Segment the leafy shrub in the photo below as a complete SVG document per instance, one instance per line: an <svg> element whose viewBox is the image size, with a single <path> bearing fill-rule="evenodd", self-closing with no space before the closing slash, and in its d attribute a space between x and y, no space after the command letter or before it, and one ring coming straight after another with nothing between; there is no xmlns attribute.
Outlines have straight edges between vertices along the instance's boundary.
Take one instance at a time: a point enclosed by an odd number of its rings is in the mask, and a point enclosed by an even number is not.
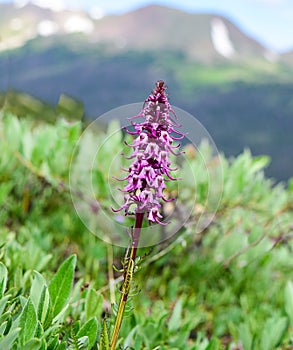
<svg viewBox="0 0 293 350"><path fill-rule="evenodd" d="M148 349L185 349L196 350L219 349L239 349L250 350L291 349L293 342L293 298L292 277L293 265L292 220L293 186L290 180L287 187L264 177L263 169L268 163L267 157L252 157L248 149L232 160L212 158L207 144L203 143L199 151L205 154L206 166L191 146L186 147L186 162L181 168L190 167L196 175L196 184L187 178L182 185L182 205L191 205L196 196L196 203L189 219L173 239L157 245L141 263L141 271L135 275L136 282L144 291L132 298L133 309L123 325L120 342L121 348ZM0 288L0 349L98 349L102 331L110 333L112 326L110 303L115 301L114 285L120 283L119 275L111 275L113 256L123 256L123 250L105 243L90 233L77 216L73 207L69 190L69 165L72 160L72 152L82 132L82 124L61 119L51 124L22 119L6 112L0 120L0 237L1 241ZM114 139L111 149L105 149L94 166L94 189L97 200L107 209L111 204L106 170L122 143L122 133ZM205 166L213 173L223 170L223 194L216 214L211 220L209 216L213 208L213 200L206 202L209 189L209 181ZM103 139L118 127L112 123L105 132L100 130L93 137ZM199 215L212 222L200 233L197 229ZM83 168L83 156L73 158L73 166L85 172L89 170ZM93 139L89 138L80 146L79 155L85 155ZM116 175L123 164L116 164ZM95 210L90 202L87 210ZM107 322L101 322L105 315Z"/></svg>

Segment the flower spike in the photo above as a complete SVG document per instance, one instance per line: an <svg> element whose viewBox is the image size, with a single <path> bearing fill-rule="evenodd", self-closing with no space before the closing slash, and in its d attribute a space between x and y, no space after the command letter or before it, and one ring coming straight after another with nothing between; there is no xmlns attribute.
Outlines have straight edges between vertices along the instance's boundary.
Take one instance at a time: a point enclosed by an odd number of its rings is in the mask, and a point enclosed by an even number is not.
<svg viewBox="0 0 293 350"><path fill-rule="evenodd" d="M131 145L125 141L126 145L132 149L132 154L126 159L132 159L133 161L128 170L128 175L121 180L127 180L128 183L121 192L125 193L124 200L124 204L113 212L124 210L126 215L141 213L146 213L149 222L167 226L168 223L160 221L164 218L160 212L161 206L161 202L170 202L176 198L166 199L163 193L166 186L166 182L179 180L168 173L175 169L170 168L171 163L170 158L171 154L178 156L184 152L173 152L181 145L174 145L174 141L181 140L186 136L174 128L179 127L179 125L174 119L179 120L169 103L166 91L167 88L164 81L160 80L156 83L156 87L144 102L142 110L135 116L128 118L135 131L130 131L125 127L123 128L128 134L136 136ZM132 121L139 118L144 119L141 123ZM132 206L132 210L130 213L130 206Z"/></svg>

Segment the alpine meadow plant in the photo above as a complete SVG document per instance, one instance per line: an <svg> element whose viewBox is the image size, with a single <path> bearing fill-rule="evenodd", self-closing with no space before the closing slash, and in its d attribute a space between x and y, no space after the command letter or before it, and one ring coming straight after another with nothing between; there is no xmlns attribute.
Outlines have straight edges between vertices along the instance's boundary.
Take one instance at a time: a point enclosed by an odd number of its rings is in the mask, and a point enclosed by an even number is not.
<svg viewBox="0 0 293 350"><path fill-rule="evenodd" d="M148 221L150 225L157 224L162 225L166 225L170 222L164 222L164 218L162 212L162 203L167 202L174 201L176 198L166 198L164 192L168 182L179 180L171 175L171 171L177 170L177 168L172 168L170 159L171 155L179 155L184 152L177 151L181 144L176 145L173 143L184 138L185 135L175 129L180 126L177 122L177 117L169 103L166 91L166 84L161 80L156 83L156 88L146 99L142 109L139 114L129 119L134 130L124 129L127 133L136 137L131 145L125 141L126 145L132 149L132 153L127 159L132 160L127 176L118 181L128 181L124 188L119 190L124 193L124 203L119 209L111 209L115 212L124 211L126 216L131 215L135 216L135 225L130 229L131 245L124 258L123 275L123 283L120 291L121 295L111 341L110 349L114 350L116 346L126 304L131 288L132 281L136 266L137 252L142 225L144 220Z"/></svg>

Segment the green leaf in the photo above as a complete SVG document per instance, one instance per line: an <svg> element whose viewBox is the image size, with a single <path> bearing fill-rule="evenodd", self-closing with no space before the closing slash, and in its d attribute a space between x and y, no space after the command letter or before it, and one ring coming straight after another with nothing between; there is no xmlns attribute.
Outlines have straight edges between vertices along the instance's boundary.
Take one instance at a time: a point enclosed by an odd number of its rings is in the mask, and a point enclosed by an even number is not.
<svg viewBox="0 0 293 350"><path fill-rule="evenodd" d="M293 283L292 281L288 281L285 288L285 297L284 295L285 301L285 309L288 316L290 320L290 324L292 328L293 326Z"/></svg>
<svg viewBox="0 0 293 350"><path fill-rule="evenodd" d="M48 289L45 285L40 299L38 310L38 318L41 322L43 325L44 329L47 329L51 324L53 317L52 303L51 300Z"/></svg>
<svg viewBox="0 0 293 350"><path fill-rule="evenodd" d="M221 344L219 340L215 338L211 339L209 344L207 348L205 349L208 350L218 350L222 349L222 348Z"/></svg>
<svg viewBox="0 0 293 350"><path fill-rule="evenodd" d="M6 266L2 263L0 261L0 297L3 296L6 289L8 274Z"/></svg>
<svg viewBox="0 0 293 350"><path fill-rule="evenodd" d="M35 334L35 338L39 339L42 338L43 334L44 334L44 330L41 323L38 321L36 330Z"/></svg>
<svg viewBox="0 0 293 350"><path fill-rule="evenodd" d="M38 307L38 320L39 320L44 324L45 322L48 318L48 314L50 314L51 312L51 319L53 318L52 314L52 307L50 297L48 290L48 288L45 284L43 287L43 289L39 300Z"/></svg>
<svg viewBox="0 0 293 350"><path fill-rule="evenodd" d="M49 285L49 291L50 297L52 301L52 313L54 318L62 310L69 298L72 286L74 276L74 272L76 264L76 256L72 255L61 265L51 281Z"/></svg>
<svg viewBox="0 0 293 350"><path fill-rule="evenodd" d="M22 285L22 277L23 279L22 268L19 266L17 266L14 274L14 286L17 290L21 289Z"/></svg>
<svg viewBox="0 0 293 350"><path fill-rule="evenodd" d="M1 183L0 190L0 203L1 207L6 201L10 191L11 191L13 187L13 183L11 182L7 182L9 183Z"/></svg>
<svg viewBox="0 0 293 350"><path fill-rule="evenodd" d="M6 306L8 300L10 299L11 295L7 295L3 297L0 300L0 316L1 316Z"/></svg>
<svg viewBox="0 0 293 350"><path fill-rule="evenodd" d="M95 343L97 338L98 324L96 318L92 318L83 325L79 331L78 330L77 337L80 338L86 336L88 337L88 343L89 349L91 349Z"/></svg>
<svg viewBox="0 0 293 350"><path fill-rule="evenodd" d="M251 350L252 348L253 338L248 325L243 323L238 327L239 337L243 345L244 349L245 350Z"/></svg>
<svg viewBox="0 0 293 350"><path fill-rule="evenodd" d="M3 329L2 326L4 324L6 324L5 328L3 333L0 334L4 335L5 333L5 335L10 331L12 324L12 316L10 311L8 311L2 315L0 319L1 329ZM17 320L14 324L14 328L18 327L18 323ZM13 306L12 307L13 309Z"/></svg>
<svg viewBox="0 0 293 350"><path fill-rule="evenodd" d="M7 336L0 340L0 349L11 349L13 344L15 340L18 336L19 331L20 333L20 328L16 328L12 330L11 329L11 333L10 331Z"/></svg>
<svg viewBox="0 0 293 350"><path fill-rule="evenodd" d="M174 308L170 319L168 323L168 328L170 332L174 332L175 331L180 327L182 310L182 301L180 298L176 303Z"/></svg>
<svg viewBox="0 0 293 350"><path fill-rule="evenodd" d="M85 304L86 321L93 317L97 317L97 318L101 316L103 308L103 296L102 294L98 294L94 289L89 289L87 293Z"/></svg>
<svg viewBox="0 0 293 350"><path fill-rule="evenodd" d="M57 349L58 343L59 343L58 339L58 335L57 335L53 337L49 340L48 345L48 350L52 350Z"/></svg>
<svg viewBox="0 0 293 350"><path fill-rule="evenodd" d="M33 303L36 310L38 310L38 308L40 300L44 286L48 285L47 284L45 279L39 272L35 271L34 272L34 276L30 291L30 297Z"/></svg>
<svg viewBox="0 0 293 350"><path fill-rule="evenodd" d="M105 178L103 174L100 170L96 169L93 169L92 173L93 185L94 189L98 192L96 193L99 198L108 196L107 195L107 184Z"/></svg>
<svg viewBox="0 0 293 350"><path fill-rule="evenodd" d="M19 324L20 328L21 328L19 336L19 341L22 346L34 336L37 325L37 317L35 309L31 299L28 299L26 304L20 315Z"/></svg>
<svg viewBox="0 0 293 350"><path fill-rule="evenodd" d="M1 337L4 333L6 329L8 322L9 321L4 321L6 322L2 322L0 326L0 335Z"/></svg>
<svg viewBox="0 0 293 350"><path fill-rule="evenodd" d="M270 157L266 156L257 156L253 158L252 163L249 169L249 172L252 173L258 172L260 170L268 166L270 162Z"/></svg>
<svg viewBox="0 0 293 350"><path fill-rule="evenodd" d="M66 346L66 342L65 341L60 344L59 345L57 349L55 350L66 350L67 349Z"/></svg>
<svg viewBox="0 0 293 350"><path fill-rule="evenodd" d="M263 331L261 335L261 339L260 348L263 350L270 350L275 349L275 348L280 342L287 328L287 326L288 322L287 317L284 317L277 319L273 317L269 319L266 321Z"/></svg>
<svg viewBox="0 0 293 350"><path fill-rule="evenodd" d="M128 332L128 333L123 345L124 345L125 348L130 347L132 346L135 340L137 332L140 327L141 326L137 325L133 328L132 328L130 332Z"/></svg>
<svg viewBox="0 0 293 350"><path fill-rule="evenodd" d="M39 350L41 348L42 342L40 339L31 339L30 341L26 343L23 349L24 350Z"/></svg>
<svg viewBox="0 0 293 350"><path fill-rule="evenodd" d="M104 319L103 323L103 327L102 332L100 337L99 350L109 350L109 337L108 333L106 320Z"/></svg>

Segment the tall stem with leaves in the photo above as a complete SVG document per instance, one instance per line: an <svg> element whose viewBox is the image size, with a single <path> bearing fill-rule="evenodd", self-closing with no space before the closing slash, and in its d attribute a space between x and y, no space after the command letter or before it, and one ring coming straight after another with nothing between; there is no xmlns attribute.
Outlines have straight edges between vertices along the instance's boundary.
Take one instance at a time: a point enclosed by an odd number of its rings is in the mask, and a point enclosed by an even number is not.
<svg viewBox="0 0 293 350"><path fill-rule="evenodd" d="M177 180L169 173L172 171L170 158L171 153L175 155L182 154L175 151L180 145L173 145L174 141L182 139L185 136L174 128L181 126L176 123L176 116L169 103L166 92L166 87L163 81L158 81L155 89L146 100L140 113L130 119L135 131L131 131L125 128L126 133L136 136L132 144L128 144L125 140L126 145L132 148L133 152L128 159L134 159L130 167L129 167L127 176L119 181L127 181L128 183L122 191L124 192L124 204L113 212L125 211L125 215L135 215L135 225L131 232L131 247L124 260L124 268L123 283L121 289L121 295L110 346L111 350L115 349L117 343L127 301L131 288L132 281L136 266L137 250L139 246L139 240L142 226L145 215L150 224L155 224L166 225L169 223L163 221L163 216L161 213L162 202L169 202L175 200L175 198L166 199L163 192L166 187L166 182ZM137 123L132 119L142 119L142 123Z"/></svg>
<svg viewBox="0 0 293 350"><path fill-rule="evenodd" d="M121 294L119 303L117 313L110 349L114 350L117 342L122 321L126 305L131 287L132 278L134 271L135 267L135 263L140 233L142 225L144 213L137 213L136 216L136 221L133 233L130 252L125 261L126 266L124 266L124 277L123 284L121 290Z"/></svg>

